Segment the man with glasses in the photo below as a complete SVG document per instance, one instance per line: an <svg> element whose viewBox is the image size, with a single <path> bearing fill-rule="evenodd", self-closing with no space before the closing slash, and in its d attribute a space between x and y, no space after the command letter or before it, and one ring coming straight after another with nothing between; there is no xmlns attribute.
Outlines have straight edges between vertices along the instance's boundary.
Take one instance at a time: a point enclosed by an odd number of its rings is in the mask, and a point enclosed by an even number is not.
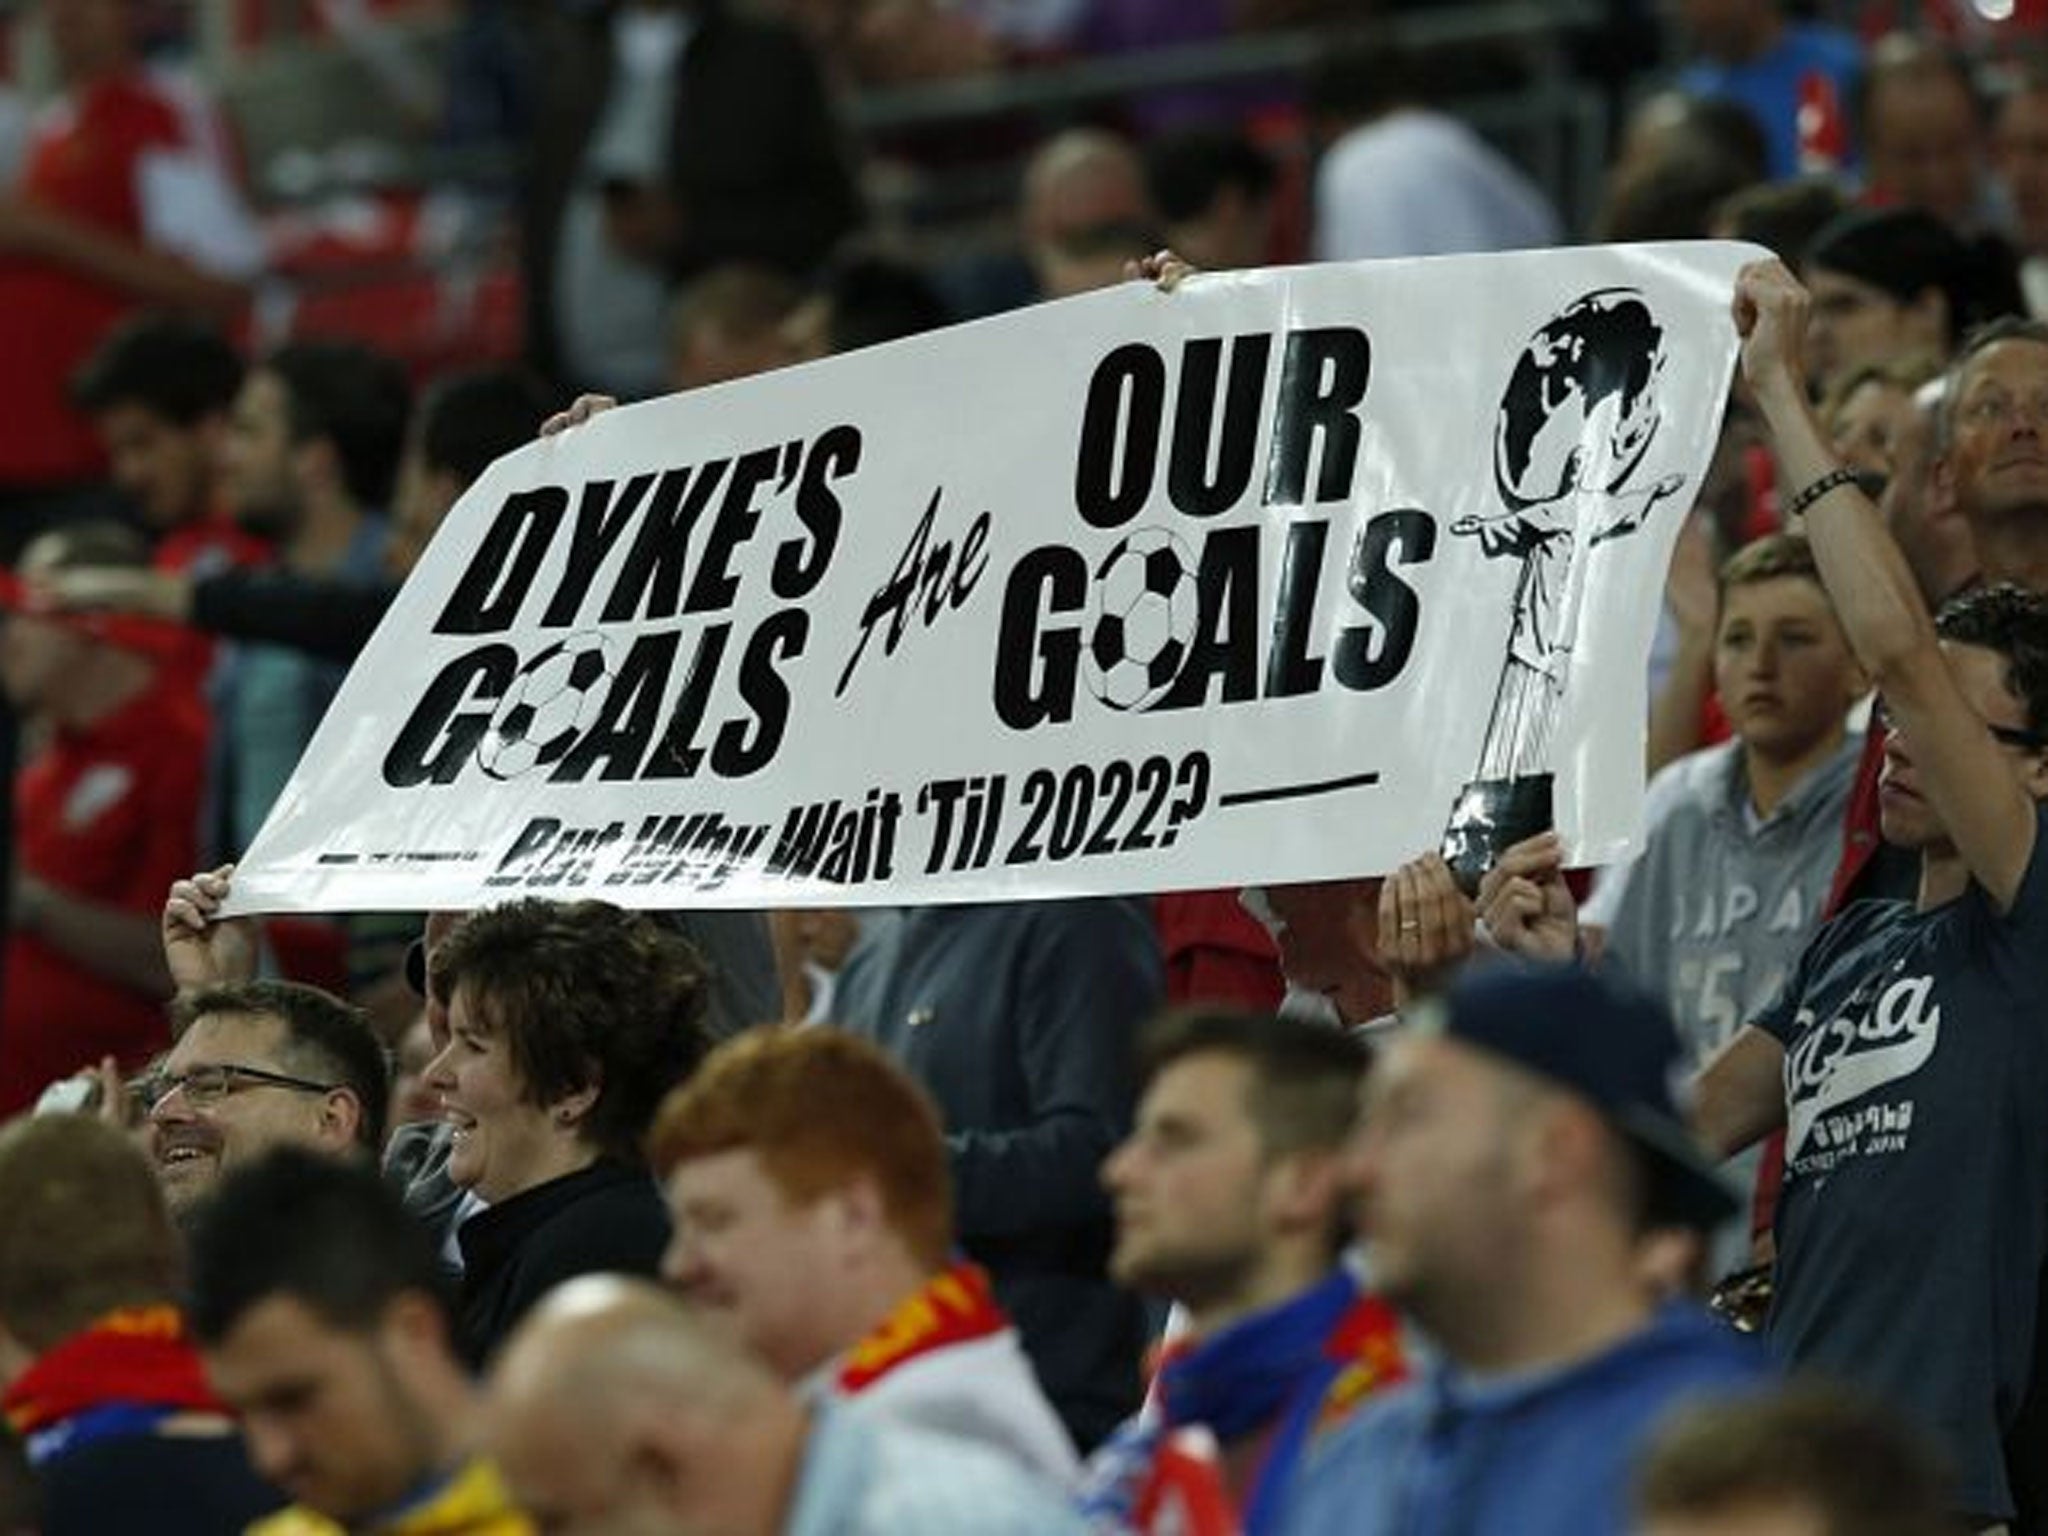
<svg viewBox="0 0 2048 1536"><path fill-rule="evenodd" d="M1847 472L1837 467L1808 406L1798 352L1808 296L1780 266L1745 268L1735 294L1745 376L1757 400L1843 629L1888 705L1880 812L1886 841L1918 852L1920 881L1914 901L1857 903L1827 925L1805 950L1784 992L1734 1038L1701 1078L1697 1119L1708 1140L1726 1153L1784 1126L1786 1175L1777 1210L1778 1281L1766 1338L1790 1366L1839 1378L1882 1396L1936 1437L1954 1471L1950 1507L1968 1525L1996 1529L2015 1514L2014 1480L2001 1446L2033 1375L2040 1277L2048 1251L2048 868L2042 832L2048 789L2048 596L2007 584L1966 594L1932 620L1906 561ZM1979 488L1973 527L1988 570L2048 554L2048 416L2041 344L2014 339L1985 346L1957 378L1949 427L1953 472Z"/></svg>
<svg viewBox="0 0 2048 1536"><path fill-rule="evenodd" d="M294 1145L337 1156L357 1152L373 1158L382 1143L388 1092L388 1066L383 1048L360 1011L314 988L281 981L256 981L202 991L181 1000L177 1009L185 1022L176 1044L154 1072L133 1085L137 1101L146 1105L146 1144L172 1214L181 1224L226 1172L275 1146Z"/></svg>

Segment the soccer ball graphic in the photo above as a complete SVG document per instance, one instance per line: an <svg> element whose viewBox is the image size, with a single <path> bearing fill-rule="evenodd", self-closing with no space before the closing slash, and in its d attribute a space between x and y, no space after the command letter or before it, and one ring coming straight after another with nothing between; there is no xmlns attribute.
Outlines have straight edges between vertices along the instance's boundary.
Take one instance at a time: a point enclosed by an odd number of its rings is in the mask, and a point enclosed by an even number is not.
<svg viewBox="0 0 2048 1536"><path fill-rule="evenodd" d="M1194 562L1182 541L1162 526L1135 528L1111 550L1096 570L1095 603L1087 639L1087 678L1092 692L1107 706L1124 712L1147 708L1165 694L1185 663L1200 615Z"/></svg>
<svg viewBox="0 0 2048 1536"><path fill-rule="evenodd" d="M611 659L605 639L593 630L568 636L531 659L506 693L476 751L478 763L487 775L502 780L517 778L559 761L596 717L604 696L603 682L611 671Z"/></svg>

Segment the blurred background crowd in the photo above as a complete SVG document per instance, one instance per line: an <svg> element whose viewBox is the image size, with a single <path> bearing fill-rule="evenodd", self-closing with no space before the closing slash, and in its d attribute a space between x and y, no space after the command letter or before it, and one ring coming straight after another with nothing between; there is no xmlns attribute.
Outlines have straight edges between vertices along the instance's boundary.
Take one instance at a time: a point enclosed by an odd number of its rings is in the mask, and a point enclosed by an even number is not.
<svg viewBox="0 0 2048 1536"><path fill-rule="evenodd" d="M1944 415L1939 384L1981 321L2048 316L2048 0L225 0L33 0L0 12L0 763L13 765L0 971L0 1115L94 1097L126 1136L99 1148L0 1132L0 1166L100 1168L72 1208L45 1182L50 1230L82 1254L132 1136L151 1165L129 1232L178 1223L116 1286L20 1329L10 1300L74 1280L0 1267L1 1363L187 1294L217 1387L244 1411L265 1489L353 1522L378 1501L295 1472L280 1387L239 1351L296 1297L342 1332L390 1324L420 1428L380 1466L377 1491L469 1467L470 1380L554 1281L592 1269L658 1270L696 1303L748 1312L744 1360L630 1287L558 1309L501 1374L492 1445L517 1449L524 1408L584 1386L614 1408L619 1377L569 1378L580 1355L732 1407L696 1454L795 1454L781 1387L832 1365L850 1397L889 1372L856 1348L907 1290L964 1319L948 1346L1017 1331L1026 1357L983 1360L1003 1421L987 1435L1056 1487L1105 1441L1076 1508L1101 1531L1145 1526L1123 1474L1164 1464L1160 1427L1139 1417L1141 1356L1169 1300L1211 1332L1274 1299L1190 1262L1150 1261L1130 1222L1202 1197L1160 1171L1220 1090L1173 1076L1189 1057L1323 1094L1294 1106L1335 1169L1363 1064L1279 1030L1276 1059L1224 1026L1155 1039L1133 1084L1138 1025L1168 1001L1370 1024L1446 958L1402 951L1379 915L1422 911L1432 870L1310 887L892 914L613 914L521 903L459 926L449 914L217 923L228 880L365 640L465 486L583 393L628 400L708 386L1115 283L1165 246L1204 269L1724 235L1780 254L1812 291L1804 367L1831 449L1877 504L1929 605L1985 580L2048 592L2048 484L2003 502L1995 435L2048 429L2048 337L2028 332L2007 393ZM1920 868L1877 835L1882 730L1797 518L1760 412L1739 391L1673 565L1650 671L1651 843L1628 869L1569 875L1584 927L1566 943L1661 998L1684 1066L1702 1067L1768 1005L1824 917L1855 895L1913 896ZM826 1137L775 1176L810 1211L826 1170L873 1152L861 1128L900 1123L938 1173L889 1206L884 1260L847 1236L847 1317L783 1283L823 1249L718 1247L753 1191L756 1121ZM1768 1252L1777 1155L1742 1163L1760 1207L1703 1249L1630 1226L1608 1278L1631 1314ZM1972 1447L1989 1473L1947 1506L1974 1527L2041 1530L2043 1378L2023 1372ZM1657 1529L1694 1532L1687 1473L1764 1441L1889 1443L1841 1403L1793 1401L1674 1450ZM428 1238L289 1159L196 1226L190 1197L277 1143L380 1153ZM1282 1292L1330 1274L1348 1229L1335 1173L1291 1216L1244 1238ZM1430 1354L1347 1287L1317 1317L1398 1378ZM1303 1426L1261 1397L1225 1478L1251 1529L1278 1529L1253 1464ZM756 1042L826 1037L749 1027L827 1021L881 1050L814 1069ZM972 1464L946 1496L1064 1528ZM416 1337L395 1300L447 1281L460 1305ZM928 1093L883 1075L834 1142L828 1105L892 1060ZM1624 1004L1538 992L1514 1003L1627 1022ZM1550 846L1527 853L1534 929L1553 917ZM1457 1509L1457 1480L1420 1530L1509 1530ZM1590 1065L1550 1061L1538 1070L1614 1110ZM322 1288L354 1250L387 1264L346 1296ZM259 1089L306 1096L299 1119L249 1117ZM1481 996L1464 1018L1497 1055L1501 1009ZM1715 1348L1657 1335L1711 1378ZM812 1530L757 1509L725 1529ZM1592 1525L1620 1520L1622 1457ZM2033 1302L2006 1355L2040 1353ZM277 1232L276 1274L237 1259ZM1252 1117L1292 1157L1304 1132ZM1622 1095L1678 1115L1655 1082Z"/></svg>

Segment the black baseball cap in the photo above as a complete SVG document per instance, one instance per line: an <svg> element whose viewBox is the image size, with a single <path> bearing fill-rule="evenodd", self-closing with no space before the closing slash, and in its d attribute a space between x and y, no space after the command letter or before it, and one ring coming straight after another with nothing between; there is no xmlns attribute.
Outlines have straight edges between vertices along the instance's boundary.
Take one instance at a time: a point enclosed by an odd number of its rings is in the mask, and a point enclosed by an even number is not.
<svg viewBox="0 0 2048 1536"><path fill-rule="evenodd" d="M1507 961L1471 967L1442 995L1410 1009L1410 1027L1468 1044L1542 1077L1590 1102L1641 1154L1653 1182L1651 1207L1658 1217L1707 1231L1737 1213L1741 1202L1689 1128L1680 1100L1687 1073L1677 1032L1667 1007L1646 992L1578 965L1538 965Z"/></svg>

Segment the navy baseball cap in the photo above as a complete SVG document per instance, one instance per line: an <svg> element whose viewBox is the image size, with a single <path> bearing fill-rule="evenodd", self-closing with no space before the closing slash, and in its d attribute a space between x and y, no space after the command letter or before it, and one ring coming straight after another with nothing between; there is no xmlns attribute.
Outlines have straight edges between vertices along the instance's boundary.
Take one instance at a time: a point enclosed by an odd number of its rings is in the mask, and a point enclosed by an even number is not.
<svg viewBox="0 0 2048 1536"><path fill-rule="evenodd" d="M1466 1043L1540 1076L1588 1101L1641 1152L1653 1181L1652 1206L1658 1217L1706 1230L1736 1214L1741 1202L1688 1127L1681 1099L1687 1073L1675 1026L1666 1007L1647 993L1577 965L1537 965L1506 961L1469 967L1441 997L1428 1000L1409 1014L1415 1030Z"/></svg>

